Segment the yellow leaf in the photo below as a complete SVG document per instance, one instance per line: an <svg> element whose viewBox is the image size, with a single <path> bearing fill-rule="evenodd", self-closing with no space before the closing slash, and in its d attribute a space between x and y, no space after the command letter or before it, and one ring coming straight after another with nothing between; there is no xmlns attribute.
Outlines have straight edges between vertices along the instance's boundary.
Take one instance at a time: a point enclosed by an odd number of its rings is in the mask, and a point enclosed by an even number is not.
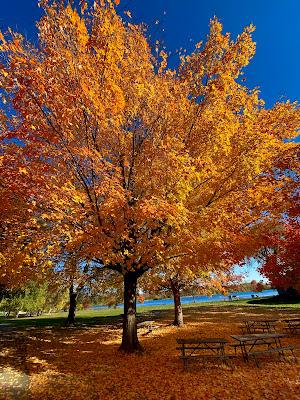
<svg viewBox="0 0 300 400"><path fill-rule="evenodd" d="M27 169L23 167L19 167L19 172L22 173L26 174L27 176L28 172Z"/></svg>
<svg viewBox="0 0 300 400"><path fill-rule="evenodd" d="M5 39L1 31L0 32L0 40L4 43L6 43Z"/></svg>

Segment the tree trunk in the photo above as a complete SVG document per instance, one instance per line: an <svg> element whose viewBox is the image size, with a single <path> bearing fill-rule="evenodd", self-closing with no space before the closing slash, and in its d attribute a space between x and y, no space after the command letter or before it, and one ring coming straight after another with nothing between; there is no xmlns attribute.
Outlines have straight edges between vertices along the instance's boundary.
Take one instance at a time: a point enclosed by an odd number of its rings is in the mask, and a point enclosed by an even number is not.
<svg viewBox="0 0 300 400"><path fill-rule="evenodd" d="M68 325L74 325L75 323L75 316L77 301L77 295L78 295L77 291L74 291L74 286L72 283L69 289L69 310L68 314L67 321L66 321Z"/></svg>
<svg viewBox="0 0 300 400"><path fill-rule="evenodd" d="M175 278L170 278L170 281L173 294L174 304L174 320L173 325L178 326L183 326L184 322L183 321L183 313L181 304L180 291L180 285L177 279Z"/></svg>
<svg viewBox="0 0 300 400"><path fill-rule="evenodd" d="M120 350L127 353L131 353L143 350L141 345L139 343L137 333L136 308L136 297L137 277L136 273L129 272L124 275L124 304L123 327L122 342L120 348Z"/></svg>

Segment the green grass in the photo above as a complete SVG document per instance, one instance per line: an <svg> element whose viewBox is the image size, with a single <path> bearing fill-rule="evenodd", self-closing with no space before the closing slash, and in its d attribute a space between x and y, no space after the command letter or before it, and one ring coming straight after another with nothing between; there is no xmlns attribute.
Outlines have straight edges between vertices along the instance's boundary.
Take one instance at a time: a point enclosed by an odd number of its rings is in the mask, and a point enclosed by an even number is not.
<svg viewBox="0 0 300 400"><path fill-rule="evenodd" d="M299 299L292 302L284 301L275 296L270 298L256 299L247 299L231 301L213 302L207 302L183 304L184 310L205 307L228 307L232 308L244 306L247 307L257 307L272 308L276 309L280 308L289 309L300 309L300 301ZM111 324L115 325L122 322L122 318L123 308L107 308L109 309L85 310L79 310L76 315L77 326L107 325ZM56 314L46 315L46 314L38 317L14 318L7 319L3 317L0 317L0 323L7 324L14 327L31 327L64 326L67 315L67 312L54 313ZM146 306L138 307L138 315L145 320L146 319L157 319L164 311L167 313L174 308L171 303L170 305Z"/></svg>
<svg viewBox="0 0 300 400"><path fill-rule="evenodd" d="M67 312L59 312L48 315L50 314L45 314L38 317L6 318L0 316L0 323L7 324L11 326L18 327L36 327L59 326L64 326L66 321L67 316ZM119 318L121 322L122 309L103 309L99 310L79 310L76 314L76 321L78 325L103 325L112 323L113 324L117 323Z"/></svg>
<svg viewBox="0 0 300 400"><path fill-rule="evenodd" d="M229 306L240 306L263 307L286 308L300 308L300 298L293 300L282 299L277 296L270 297L255 299L243 299L231 301L212 302L198 303L196 305L208 305Z"/></svg>

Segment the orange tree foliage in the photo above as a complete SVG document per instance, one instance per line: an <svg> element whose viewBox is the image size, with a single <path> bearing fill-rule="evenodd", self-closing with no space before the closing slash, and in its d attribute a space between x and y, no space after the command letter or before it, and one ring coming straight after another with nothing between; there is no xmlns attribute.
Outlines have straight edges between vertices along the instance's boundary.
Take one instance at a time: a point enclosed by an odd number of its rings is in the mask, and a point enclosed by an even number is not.
<svg viewBox="0 0 300 400"><path fill-rule="evenodd" d="M1 236L0 249L0 265L1 269L0 282L8 286L21 285L27 280L36 278L36 268L35 270L36 259L31 257L28 251L24 251L25 247L27 248L34 234L36 246L38 244L38 232L40 228L36 222L31 220L32 208L29 199L31 195L33 200L39 196L37 188L41 184L42 180L43 167L41 165L40 176L36 176L37 180L30 174L24 166L24 156L19 152L20 148L17 144L1 142L1 147L0 170L1 179L0 184L0 190L1 202L0 207L1 213L0 232Z"/></svg>
<svg viewBox="0 0 300 400"><path fill-rule="evenodd" d="M45 12L39 23L39 45L35 48L18 33L1 34L1 51L0 82L2 89L1 127L3 168L14 159L11 175L19 174L27 186L19 212L27 214L13 223L14 213L9 205L0 205L6 209L8 229L3 236L7 245L2 254L11 272L23 265L24 275L31 268L45 268L54 256L80 249L80 257L98 262L100 268L116 270L124 276L124 317L122 349L132 351L139 348L135 315L136 283L139 276L156 265L164 264L167 258L183 254L182 262L189 265L215 263L230 253L236 242L247 250L253 226L281 210L281 200L288 177L274 173L274 168L279 166L282 152L292 153L297 145L283 140L294 138L300 125L298 105L289 102L276 104L272 109L265 109L257 89L250 90L241 83L240 74L255 52L255 45L250 37L254 27L249 26L233 41L228 34L222 34L222 27L216 18L211 21L209 34L205 45L199 43L192 54L182 58L177 70L168 70L166 54L161 51L158 61L153 57L142 27L125 22L117 15L112 0L95 1L91 8L83 0L80 12L61 1L45 1L41 3ZM18 149L18 157L9 158L12 138L17 138L23 143Z"/></svg>

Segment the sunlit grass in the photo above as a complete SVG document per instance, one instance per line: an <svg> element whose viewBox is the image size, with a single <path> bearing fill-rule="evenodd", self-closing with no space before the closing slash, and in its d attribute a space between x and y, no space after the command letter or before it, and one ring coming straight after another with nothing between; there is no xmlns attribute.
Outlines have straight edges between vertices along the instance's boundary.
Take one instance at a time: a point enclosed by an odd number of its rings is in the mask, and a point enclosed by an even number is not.
<svg viewBox="0 0 300 400"><path fill-rule="evenodd" d="M247 299L231 301L191 303L182 305L185 313L190 309L200 308L203 312L206 307L212 307L217 308L229 307L233 309L240 307L249 307L281 309L296 309L300 308L300 301L297 301L289 303L278 303L275 298L266 298L258 300ZM78 310L76 316L77 325L100 325L120 323L123 310L120 306L119 308L92 309L82 310ZM7 319L3 317L0 317L0 323L7 324L18 327L43 326L51 326L64 325L67 316L67 312L57 312L59 313L45 314L38 317L12 318ZM149 315L152 320L155 316L155 312L163 311L170 312L173 310L173 304L167 304L169 305L143 306L137 308L138 316L143 317Z"/></svg>

